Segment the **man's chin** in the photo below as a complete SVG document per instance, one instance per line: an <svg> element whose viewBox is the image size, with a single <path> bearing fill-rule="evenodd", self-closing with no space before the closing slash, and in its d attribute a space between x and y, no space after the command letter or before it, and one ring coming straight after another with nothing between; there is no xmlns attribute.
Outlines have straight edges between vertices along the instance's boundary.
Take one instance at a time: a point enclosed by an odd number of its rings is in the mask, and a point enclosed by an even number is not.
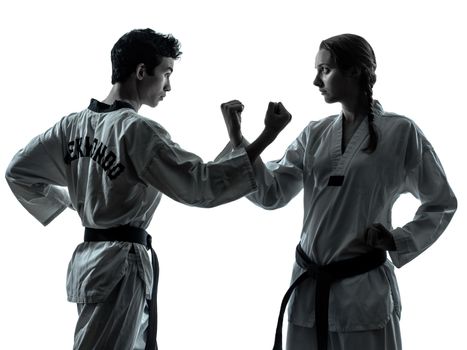
<svg viewBox="0 0 467 350"><path fill-rule="evenodd" d="M163 97L159 97L155 99L154 98L153 105L152 107L156 107L159 103L163 101Z"/></svg>

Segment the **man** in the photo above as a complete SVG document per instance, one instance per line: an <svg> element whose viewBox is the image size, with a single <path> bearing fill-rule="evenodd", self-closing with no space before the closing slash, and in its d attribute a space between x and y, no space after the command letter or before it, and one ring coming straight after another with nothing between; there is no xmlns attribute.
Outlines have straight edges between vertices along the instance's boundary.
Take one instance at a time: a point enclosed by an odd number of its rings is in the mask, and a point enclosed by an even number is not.
<svg viewBox="0 0 467 350"><path fill-rule="evenodd" d="M77 247L69 264L67 280L68 301L77 303L79 316L75 332L74 349L156 349L156 299L158 270L157 259L153 249L151 261L145 249L151 247L150 236L145 232L163 193L184 204L202 207L213 207L239 198L257 189L251 164L287 124L291 117L281 104L270 103L265 120L265 129L255 142L230 154L222 160L205 163L197 156L184 150L172 141L167 131L159 124L136 113L142 105L157 106L171 89L170 78L174 68L174 61L181 55L179 42L173 37L147 29L131 31L120 38L111 50L113 88L102 102L92 99L88 108L63 118L51 128L35 138L14 157L6 173L6 178L14 194L24 207L45 226L68 207L77 211L85 228L85 241ZM227 122L234 124L243 108L239 101L231 101L220 106Z"/></svg>

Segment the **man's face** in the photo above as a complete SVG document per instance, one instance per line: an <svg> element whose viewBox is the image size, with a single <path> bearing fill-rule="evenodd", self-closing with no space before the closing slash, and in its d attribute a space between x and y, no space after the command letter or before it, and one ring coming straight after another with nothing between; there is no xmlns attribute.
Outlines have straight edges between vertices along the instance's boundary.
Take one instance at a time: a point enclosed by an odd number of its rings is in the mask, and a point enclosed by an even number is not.
<svg viewBox="0 0 467 350"><path fill-rule="evenodd" d="M138 91L141 104L144 104L153 107L157 106L159 102L165 97L167 92L171 90L170 79L170 75L172 74L174 65L174 59L169 57L163 57L161 63L155 68L153 72L145 72L143 78L138 83Z"/></svg>

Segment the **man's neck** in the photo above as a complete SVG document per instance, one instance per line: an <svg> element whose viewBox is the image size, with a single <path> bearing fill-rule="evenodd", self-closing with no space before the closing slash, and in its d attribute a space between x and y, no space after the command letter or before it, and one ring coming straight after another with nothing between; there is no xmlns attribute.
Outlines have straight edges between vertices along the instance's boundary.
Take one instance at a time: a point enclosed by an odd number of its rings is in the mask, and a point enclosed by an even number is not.
<svg viewBox="0 0 467 350"><path fill-rule="evenodd" d="M115 83L110 91L108 95L102 102L106 104L111 105L117 100L126 102L133 106L136 112L140 109L141 105L135 89L130 87L126 84L119 83Z"/></svg>

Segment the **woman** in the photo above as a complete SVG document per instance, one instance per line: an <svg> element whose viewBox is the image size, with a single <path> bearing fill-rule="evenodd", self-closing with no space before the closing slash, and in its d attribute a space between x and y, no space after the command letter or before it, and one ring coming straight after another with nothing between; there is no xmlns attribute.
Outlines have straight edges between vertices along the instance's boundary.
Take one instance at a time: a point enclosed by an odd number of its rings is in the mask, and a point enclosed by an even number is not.
<svg viewBox="0 0 467 350"><path fill-rule="evenodd" d="M286 205L303 187L304 191L304 222L293 272L293 283L282 303L282 313L290 296L287 350L336 349L401 349L399 322L401 307L399 293L393 266L401 267L423 252L441 235L455 212L457 203L440 163L431 145L413 121L400 115L384 112L381 106L373 97L372 89L376 79L376 62L373 50L365 39L357 35L343 34L322 41L316 57L317 74L314 82L327 103L341 102L342 113L310 123L288 148L281 160L264 164L259 160L254 164L258 191L247 198L264 209L276 209ZM402 227L394 229L391 224L391 208L399 195L408 191L422 202L413 220ZM232 144L238 146L243 142L237 105L233 101L232 112L225 111L224 115ZM276 336L275 349L281 349L282 320L280 316ZM392 263L385 258L388 250Z"/></svg>

